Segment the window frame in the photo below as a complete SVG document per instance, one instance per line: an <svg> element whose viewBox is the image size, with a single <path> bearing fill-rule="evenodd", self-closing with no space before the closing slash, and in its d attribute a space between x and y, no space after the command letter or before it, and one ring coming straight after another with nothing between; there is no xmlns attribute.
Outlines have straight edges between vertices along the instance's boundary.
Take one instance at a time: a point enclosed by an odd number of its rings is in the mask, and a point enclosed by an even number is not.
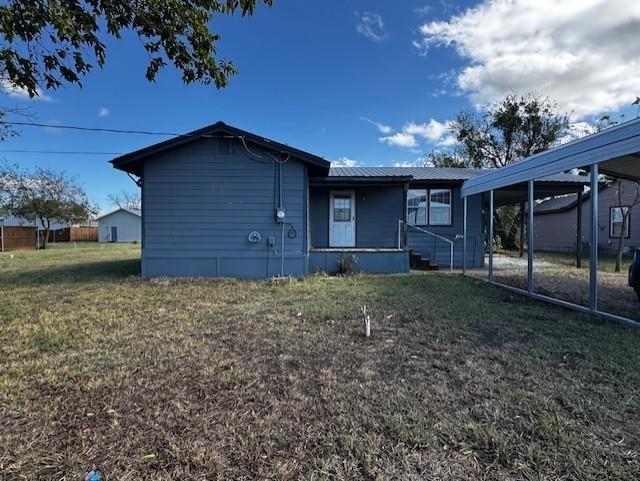
<svg viewBox="0 0 640 481"><path fill-rule="evenodd" d="M405 202L406 206L405 217L407 223L419 226L448 227L453 226L453 213L454 203L453 188L438 188L416 187L411 187L406 190L406 198ZM449 196L449 214L448 223L433 223L431 217L431 193L434 192L448 192ZM425 219L425 223L413 223L409 221L409 191L421 191L426 194Z"/></svg>
<svg viewBox="0 0 640 481"><path fill-rule="evenodd" d="M333 193L333 201L331 207L333 211L333 222L352 222L353 216L353 210L352 193ZM347 207L336 207L336 201L349 201L343 203L350 205ZM343 214L348 211L348 215L344 219L342 214ZM336 211L339 211L341 215L336 218Z"/></svg>
<svg viewBox="0 0 640 481"><path fill-rule="evenodd" d="M434 189L429 189L428 202L428 207L429 211L428 218L430 226L451 226L453 218L453 196L452 189L448 188L438 188ZM448 207L448 221L444 223L441 222L437 223L432 223L431 206L431 196L434 192L439 193L445 192L448 193L449 200Z"/></svg>
<svg viewBox="0 0 640 481"><path fill-rule="evenodd" d="M621 239L619 238L630 239L630 230L631 218L629 217L626 227L626 233L621 233L621 235L614 235L613 228L614 224L613 217L613 213L614 209L619 209L624 212L625 208L628 212L630 206L621 206L610 206L609 211L609 237L613 239ZM617 225L621 222L616 222Z"/></svg>
<svg viewBox="0 0 640 481"><path fill-rule="evenodd" d="M406 208L405 217L408 223L419 226L424 226L429 225L429 189L425 188L408 188L406 196ZM409 191L421 191L425 193L425 199L426 205L424 206L425 212L424 216L425 220L425 223L420 223L416 222L415 224L409 222ZM422 207L418 206L418 210Z"/></svg>

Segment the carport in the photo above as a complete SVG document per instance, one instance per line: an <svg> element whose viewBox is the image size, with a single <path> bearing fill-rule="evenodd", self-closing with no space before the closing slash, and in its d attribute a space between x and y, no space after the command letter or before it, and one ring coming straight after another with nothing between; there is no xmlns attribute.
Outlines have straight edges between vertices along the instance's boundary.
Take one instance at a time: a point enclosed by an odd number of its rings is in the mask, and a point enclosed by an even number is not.
<svg viewBox="0 0 640 481"><path fill-rule="evenodd" d="M488 281L534 298L557 304L583 312L588 312L615 321L640 327L639 321L600 310L598 303L598 241L599 229L598 206L598 185L601 174L636 181L640 181L640 119L636 119L606 130L529 157L519 162L464 182L461 192L464 202L465 243L467 224L466 205L470 196L481 195L488 202L488 229ZM590 195L590 226L584 226L590 231L589 252L590 265L589 272L589 301L587 307L536 292L534 280L533 258L534 250L534 233L533 210L536 200L556 195L564 189L560 185L555 193L546 187L545 179L560 173L574 172L577 168L587 172ZM508 201L527 201L527 272L526 289L505 285L495 281L493 265L494 257L493 241L494 237L494 207ZM462 270L468 275L466 258Z"/></svg>

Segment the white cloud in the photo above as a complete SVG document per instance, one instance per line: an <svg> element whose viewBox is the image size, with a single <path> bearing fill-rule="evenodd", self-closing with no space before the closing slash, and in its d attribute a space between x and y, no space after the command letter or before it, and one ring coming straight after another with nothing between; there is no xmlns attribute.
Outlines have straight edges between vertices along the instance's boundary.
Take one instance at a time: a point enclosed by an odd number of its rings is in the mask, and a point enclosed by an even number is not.
<svg viewBox="0 0 640 481"><path fill-rule="evenodd" d="M417 8L414 9L414 12L418 14L418 15L422 17L427 15L432 11L433 7L430 5L425 5L425 6Z"/></svg>
<svg viewBox="0 0 640 481"><path fill-rule="evenodd" d="M109 109L105 107L101 107L99 110L98 115L100 117L105 117L109 115L110 113Z"/></svg>
<svg viewBox="0 0 640 481"><path fill-rule="evenodd" d="M334 161L330 162L333 167L355 167L359 165L359 163L357 160L351 159L345 156L343 156Z"/></svg>
<svg viewBox="0 0 640 481"><path fill-rule="evenodd" d="M403 130L411 134L420 136L428 140L433 143L439 142L449 131L449 123L447 122L442 123L432 118L429 122L420 124L410 123L405 126Z"/></svg>
<svg viewBox="0 0 640 481"><path fill-rule="evenodd" d="M368 123L376 127L380 133L385 134L389 134L393 131L392 127L373 120L366 117L360 117L360 120Z"/></svg>
<svg viewBox="0 0 640 481"><path fill-rule="evenodd" d="M438 146L443 147L450 147L456 145L458 141L455 135L449 133L442 137L437 143Z"/></svg>
<svg viewBox="0 0 640 481"><path fill-rule="evenodd" d="M43 93L43 91L38 87L36 88L37 96L33 97L30 97L28 91L11 83L8 79L2 79L0 82L0 87L8 96L24 100L30 100L51 101L52 99L51 97Z"/></svg>
<svg viewBox="0 0 640 481"><path fill-rule="evenodd" d="M377 42L384 40L389 36L384 27L384 22L382 16L376 13L370 12L363 12L361 13L356 11L355 14L358 19L356 27L357 32L364 36L365 38Z"/></svg>
<svg viewBox="0 0 640 481"><path fill-rule="evenodd" d="M597 132L598 128L594 125L587 122L582 121L580 122L575 122L570 125L567 132L562 138L558 139L558 144L564 144L578 139Z"/></svg>
<svg viewBox="0 0 640 481"><path fill-rule="evenodd" d="M389 136L380 137L379 141L388 145L406 148L414 148L418 146L415 136L409 133L405 132L399 132Z"/></svg>
<svg viewBox="0 0 640 481"><path fill-rule="evenodd" d="M417 152L416 147L419 147L418 138L425 140L432 144L439 146L450 146L456 143L455 137L450 133L449 122L440 122L432 118L428 122L422 123L417 123L411 122L406 124L401 131L389 136L380 137L379 140L388 145L412 149L412 151Z"/></svg>
<svg viewBox="0 0 640 481"><path fill-rule="evenodd" d="M630 102L637 93L640 83L640 57L638 53L638 33L640 29L640 1L626 0L484 0L481 4L445 21L428 22L421 26L422 40L415 44L426 51L435 46L454 47L459 55L470 62L457 75L457 86L477 105L493 102L508 93L532 93L549 97L559 102L561 107L581 118L607 111L613 111Z"/></svg>
<svg viewBox="0 0 640 481"><path fill-rule="evenodd" d="M415 167L419 165L419 161L394 161L393 164L394 167Z"/></svg>

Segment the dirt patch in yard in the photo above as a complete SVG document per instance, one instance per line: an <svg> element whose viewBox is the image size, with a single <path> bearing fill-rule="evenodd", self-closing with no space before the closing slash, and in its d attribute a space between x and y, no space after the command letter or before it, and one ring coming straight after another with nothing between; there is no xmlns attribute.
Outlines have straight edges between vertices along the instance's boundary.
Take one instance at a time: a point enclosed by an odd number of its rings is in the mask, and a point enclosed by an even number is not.
<svg viewBox="0 0 640 481"><path fill-rule="evenodd" d="M588 307L589 301L589 269L587 260L585 266L579 269L572 265L573 259L553 258L548 259L542 258L534 262L534 289L538 293ZM616 274L605 265L598 272L598 306L599 310L640 321L640 303L634 290L628 286L627 267L623 267L622 272ZM496 256L494 263L494 278L499 282L524 289L527 287L526 259L517 259L507 256Z"/></svg>

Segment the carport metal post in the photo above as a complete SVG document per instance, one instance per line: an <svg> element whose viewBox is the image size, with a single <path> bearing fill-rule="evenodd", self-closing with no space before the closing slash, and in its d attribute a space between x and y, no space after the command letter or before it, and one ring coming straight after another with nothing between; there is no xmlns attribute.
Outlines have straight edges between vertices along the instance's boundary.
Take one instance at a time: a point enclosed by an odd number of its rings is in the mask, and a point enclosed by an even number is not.
<svg viewBox="0 0 640 481"><path fill-rule="evenodd" d="M462 263L463 267L463 274L466 275L467 271L467 263L466 259L467 255L467 210L468 198L466 195L463 200L463 259Z"/></svg>
<svg viewBox="0 0 640 481"><path fill-rule="evenodd" d="M488 273L488 278L489 282L493 282L493 250L494 228L494 191L490 189L489 194L489 218L488 241L489 258Z"/></svg>
<svg viewBox="0 0 640 481"><path fill-rule="evenodd" d="M528 180L528 217L527 240L528 267L527 288L529 294L533 294L533 225L534 189L534 180Z"/></svg>
<svg viewBox="0 0 640 481"><path fill-rule="evenodd" d="M598 197L598 184L599 168L597 163L591 166L590 200L591 214L591 228L590 251L590 308L593 312L597 311L598 305L598 287L597 283L598 273Z"/></svg>
<svg viewBox="0 0 640 481"><path fill-rule="evenodd" d="M576 267L581 269L582 265L582 211L583 193L578 191L577 196L577 212L576 245Z"/></svg>

